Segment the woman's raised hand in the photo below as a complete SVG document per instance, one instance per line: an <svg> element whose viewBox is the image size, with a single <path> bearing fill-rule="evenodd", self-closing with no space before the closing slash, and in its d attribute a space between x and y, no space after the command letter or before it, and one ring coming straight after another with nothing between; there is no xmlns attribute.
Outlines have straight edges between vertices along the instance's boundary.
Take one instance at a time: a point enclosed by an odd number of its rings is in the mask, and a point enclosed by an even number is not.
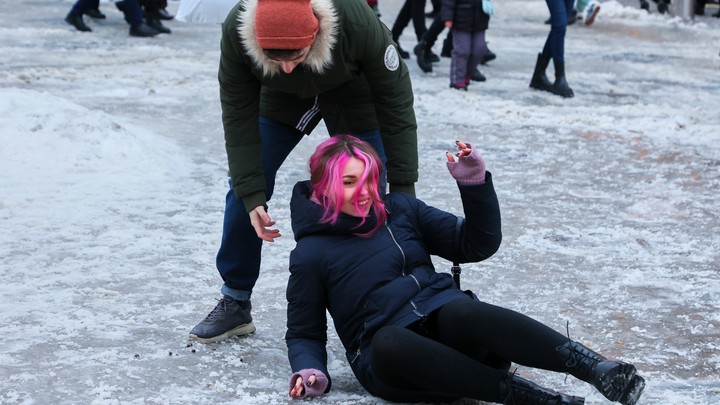
<svg viewBox="0 0 720 405"><path fill-rule="evenodd" d="M451 174L460 185L476 185L485 183L486 168L485 161L474 149L470 143L459 141L455 141L458 151L455 155L457 158L457 162L452 153L446 151L447 162L447 166Z"/></svg>

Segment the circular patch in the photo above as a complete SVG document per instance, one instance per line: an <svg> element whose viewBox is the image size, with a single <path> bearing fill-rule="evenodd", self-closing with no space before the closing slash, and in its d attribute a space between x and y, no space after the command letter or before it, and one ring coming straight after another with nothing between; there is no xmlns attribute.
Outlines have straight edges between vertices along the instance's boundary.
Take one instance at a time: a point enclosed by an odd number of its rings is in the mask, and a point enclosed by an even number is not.
<svg viewBox="0 0 720 405"><path fill-rule="evenodd" d="M389 45L386 50L384 56L384 62L387 69L391 71L394 71L398 69L400 65L400 58L398 53L394 45Z"/></svg>

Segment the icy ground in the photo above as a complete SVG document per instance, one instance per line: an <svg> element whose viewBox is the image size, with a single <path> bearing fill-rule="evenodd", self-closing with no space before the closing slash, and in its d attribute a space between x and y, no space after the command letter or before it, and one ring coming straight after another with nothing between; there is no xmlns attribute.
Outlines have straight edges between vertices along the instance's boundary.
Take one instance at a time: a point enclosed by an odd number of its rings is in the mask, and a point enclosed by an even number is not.
<svg viewBox="0 0 720 405"><path fill-rule="evenodd" d="M167 23L174 33L151 39L130 38L124 20L111 3L102 2L107 21L88 21L93 33L78 33L63 21L71 0L0 0L0 331L0 404L287 404L287 365L284 342L286 262L293 246L287 207L290 186L305 177L305 159L324 135L322 127L301 145L282 168L271 210L285 236L265 249L262 274L253 297L256 334L213 345L189 344L186 333L214 306L220 284L213 260L219 244L227 179L216 75L219 37L218 24ZM456 187L444 168L442 152L457 138L479 146L495 176L504 218L504 242L498 254L482 264L463 267L463 283L488 301L524 312L563 332L568 321L571 336L608 355L635 363L649 382L641 404L720 404L720 56L720 19L705 16L692 22L640 11L635 3L606 2L593 27L570 26L567 37L567 72L577 97L567 100L528 89L531 72L548 30L546 5L540 0L498 0L487 38L498 58L483 69L489 81L472 85L468 93L449 90L447 58L426 76L409 60L415 91L422 173L417 194L439 208L458 211ZM313 403L375 404L383 402L368 395L353 378L336 337L329 340L334 391ZM587 404L609 403L588 385L562 375L519 368L518 372L550 387L587 397ZM380 0L383 21L391 25L402 0ZM410 51L416 39L410 26L400 41ZM450 266L438 260L440 271Z"/></svg>

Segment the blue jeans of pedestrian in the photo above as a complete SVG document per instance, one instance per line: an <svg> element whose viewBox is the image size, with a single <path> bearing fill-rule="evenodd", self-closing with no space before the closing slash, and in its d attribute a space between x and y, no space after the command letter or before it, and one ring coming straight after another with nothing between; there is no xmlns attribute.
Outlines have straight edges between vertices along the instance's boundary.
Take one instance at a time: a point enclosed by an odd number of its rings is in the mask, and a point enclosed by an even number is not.
<svg viewBox="0 0 720 405"><path fill-rule="evenodd" d="M243 201L235 196L231 184L226 199L222 238L216 261L217 268L224 282L221 293L237 300L249 300L259 274L261 259L262 240L258 237L251 223ZM264 117L260 117L260 133L262 144L261 149L263 170L266 180L266 197L269 202L273 194L277 172L288 156L304 136L302 132L292 127ZM385 165L386 158L379 129L352 134L374 146ZM385 190L386 184L384 172L379 190Z"/></svg>
<svg viewBox="0 0 720 405"><path fill-rule="evenodd" d="M573 10L574 0L546 0L550 15L551 29L546 40L542 53L544 57L550 56L555 63L564 62L564 41L569 17Z"/></svg>

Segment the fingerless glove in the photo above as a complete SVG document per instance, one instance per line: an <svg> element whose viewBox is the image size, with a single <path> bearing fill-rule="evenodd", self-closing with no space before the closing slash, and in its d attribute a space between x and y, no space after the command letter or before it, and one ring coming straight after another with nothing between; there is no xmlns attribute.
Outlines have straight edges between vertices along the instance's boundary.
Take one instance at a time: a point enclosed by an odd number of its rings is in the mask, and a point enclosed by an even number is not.
<svg viewBox="0 0 720 405"><path fill-rule="evenodd" d="M456 162L447 162L447 167L454 179L461 185L475 185L484 184L486 173L486 165L484 160L469 143L465 145L471 149L471 153L467 156L458 158Z"/></svg>
<svg viewBox="0 0 720 405"><path fill-rule="evenodd" d="M304 394L296 399L300 399L323 395L328 385L328 379L322 371L315 369L303 369L291 375L289 383L289 390L292 390L298 378L302 376L302 383L304 387ZM308 385L309 377L314 374L316 378L315 383L311 386Z"/></svg>

